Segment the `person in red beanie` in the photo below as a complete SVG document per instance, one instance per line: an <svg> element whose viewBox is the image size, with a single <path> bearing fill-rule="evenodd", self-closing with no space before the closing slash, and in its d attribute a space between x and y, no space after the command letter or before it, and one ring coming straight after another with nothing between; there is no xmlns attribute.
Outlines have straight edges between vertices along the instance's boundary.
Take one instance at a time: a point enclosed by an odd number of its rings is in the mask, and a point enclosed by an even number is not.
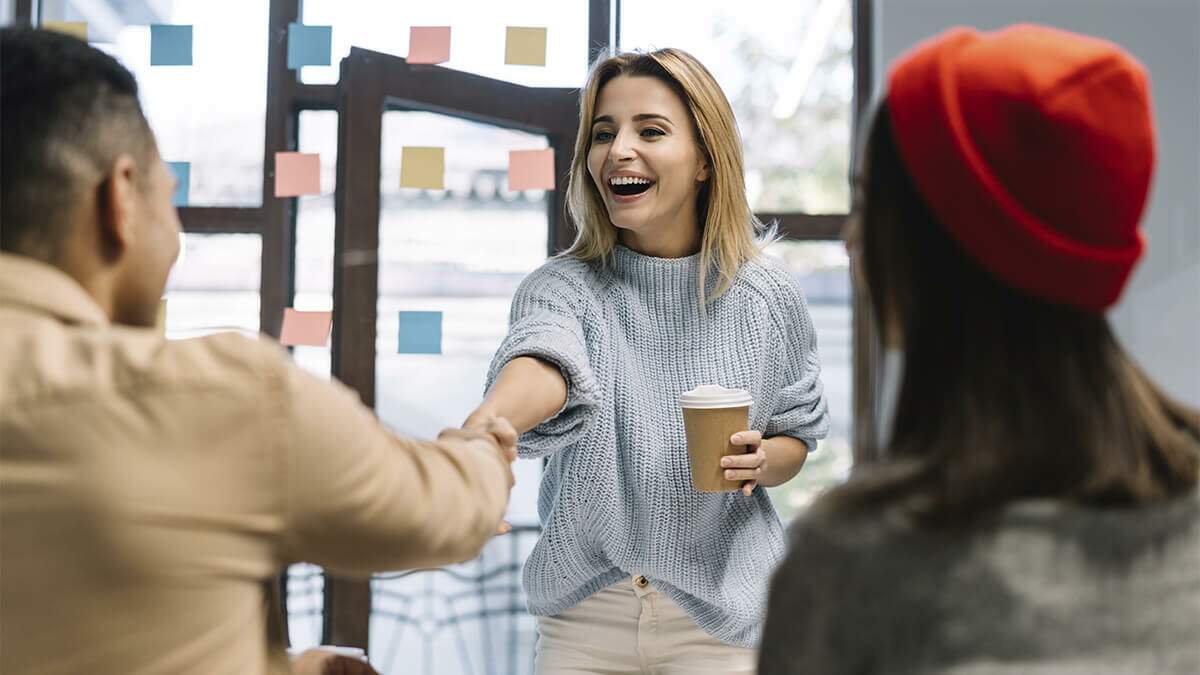
<svg viewBox="0 0 1200 675"><path fill-rule="evenodd" d="M903 357L893 421L879 444L881 461L857 468L849 481L825 494L792 528L790 554L774 575L760 659L760 674L811 673L1200 673L1196 628L1200 623L1200 412L1173 401L1150 380L1119 345L1103 313L1116 302L1145 246L1139 227L1154 166L1154 137L1146 71L1130 56L1107 41L1025 24L990 34L956 28L920 45L895 64L863 149L861 203L847 229L858 289L868 295L885 343Z"/></svg>

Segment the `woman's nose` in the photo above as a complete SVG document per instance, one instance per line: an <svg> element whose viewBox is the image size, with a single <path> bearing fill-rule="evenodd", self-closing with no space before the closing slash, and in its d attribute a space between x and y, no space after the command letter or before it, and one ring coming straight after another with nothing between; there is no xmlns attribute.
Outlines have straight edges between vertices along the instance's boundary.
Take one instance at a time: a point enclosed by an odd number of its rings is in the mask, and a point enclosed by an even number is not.
<svg viewBox="0 0 1200 675"><path fill-rule="evenodd" d="M632 141L626 133L621 132L616 135L610 147L610 156L615 161L632 159L637 155Z"/></svg>

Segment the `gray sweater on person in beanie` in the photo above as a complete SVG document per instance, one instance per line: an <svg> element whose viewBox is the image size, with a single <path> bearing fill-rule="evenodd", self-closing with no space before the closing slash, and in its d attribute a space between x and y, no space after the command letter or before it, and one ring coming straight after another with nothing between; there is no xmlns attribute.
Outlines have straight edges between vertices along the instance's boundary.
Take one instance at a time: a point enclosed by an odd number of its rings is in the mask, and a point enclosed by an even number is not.
<svg viewBox="0 0 1200 675"><path fill-rule="evenodd" d="M766 256L742 265L731 288L701 312L698 297L699 255L675 259L653 258L618 245L608 264L556 257L524 279L513 300L509 332L494 358L487 382L489 388L504 365L519 356L534 356L558 365L568 383L568 400L559 414L521 437L518 450L524 458L548 457L537 503L543 532L524 568L524 582L533 615L557 615L614 582L639 574L678 604L707 632L725 643L754 648L760 638L768 577L786 549L782 527L768 496L761 487L748 497L740 493L704 494L692 488L679 395L701 384L747 389L754 398L749 426L767 436L787 435L805 441L811 451L830 428L821 380L816 335L801 291L782 265Z"/></svg>
<svg viewBox="0 0 1200 675"><path fill-rule="evenodd" d="M855 517L804 516L790 528L790 553L772 581L768 618L760 654L760 675L871 673L930 673L966 675L1192 675L1200 672L1200 498L1194 493L1164 504L1136 509L1094 510L1046 500L1019 502L977 526L957 534L934 532L910 526L892 512Z"/></svg>

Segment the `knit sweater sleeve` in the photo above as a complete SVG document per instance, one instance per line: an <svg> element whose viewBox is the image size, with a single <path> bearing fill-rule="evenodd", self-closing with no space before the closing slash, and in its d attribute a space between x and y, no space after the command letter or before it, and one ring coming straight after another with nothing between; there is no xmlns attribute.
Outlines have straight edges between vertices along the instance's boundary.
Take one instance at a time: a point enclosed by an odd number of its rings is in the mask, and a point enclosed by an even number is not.
<svg viewBox="0 0 1200 675"><path fill-rule="evenodd" d="M526 458L541 457L580 441L598 403L595 379L590 365L582 314L585 303L583 298L584 282L556 261L552 261L528 276L519 286L512 301L508 332L492 361L487 377L486 388L490 389L504 366L513 359L524 356L536 357L557 366L568 385L566 401L556 415L521 436L518 449L520 456Z"/></svg>
<svg viewBox="0 0 1200 675"><path fill-rule="evenodd" d="M820 378L821 368L815 329L802 291L786 270L777 268L772 271L777 297L771 313L782 360L780 366L784 385L763 434L767 437L785 435L803 441L811 452L816 449L818 439L825 438L830 428L830 416L822 382Z"/></svg>

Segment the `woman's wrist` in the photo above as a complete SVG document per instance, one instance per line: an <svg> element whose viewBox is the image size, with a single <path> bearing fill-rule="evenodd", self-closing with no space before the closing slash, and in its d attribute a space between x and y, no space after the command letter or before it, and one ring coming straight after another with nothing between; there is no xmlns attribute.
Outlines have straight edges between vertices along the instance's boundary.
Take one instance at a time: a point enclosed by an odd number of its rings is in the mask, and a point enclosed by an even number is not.
<svg viewBox="0 0 1200 675"><path fill-rule="evenodd" d="M763 439L761 446L766 454L766 467L759 482L766 487L775 487L783 484L795 477L803 467L807 457L807 446L803 441L787 436L775 436Z"/></svg>

